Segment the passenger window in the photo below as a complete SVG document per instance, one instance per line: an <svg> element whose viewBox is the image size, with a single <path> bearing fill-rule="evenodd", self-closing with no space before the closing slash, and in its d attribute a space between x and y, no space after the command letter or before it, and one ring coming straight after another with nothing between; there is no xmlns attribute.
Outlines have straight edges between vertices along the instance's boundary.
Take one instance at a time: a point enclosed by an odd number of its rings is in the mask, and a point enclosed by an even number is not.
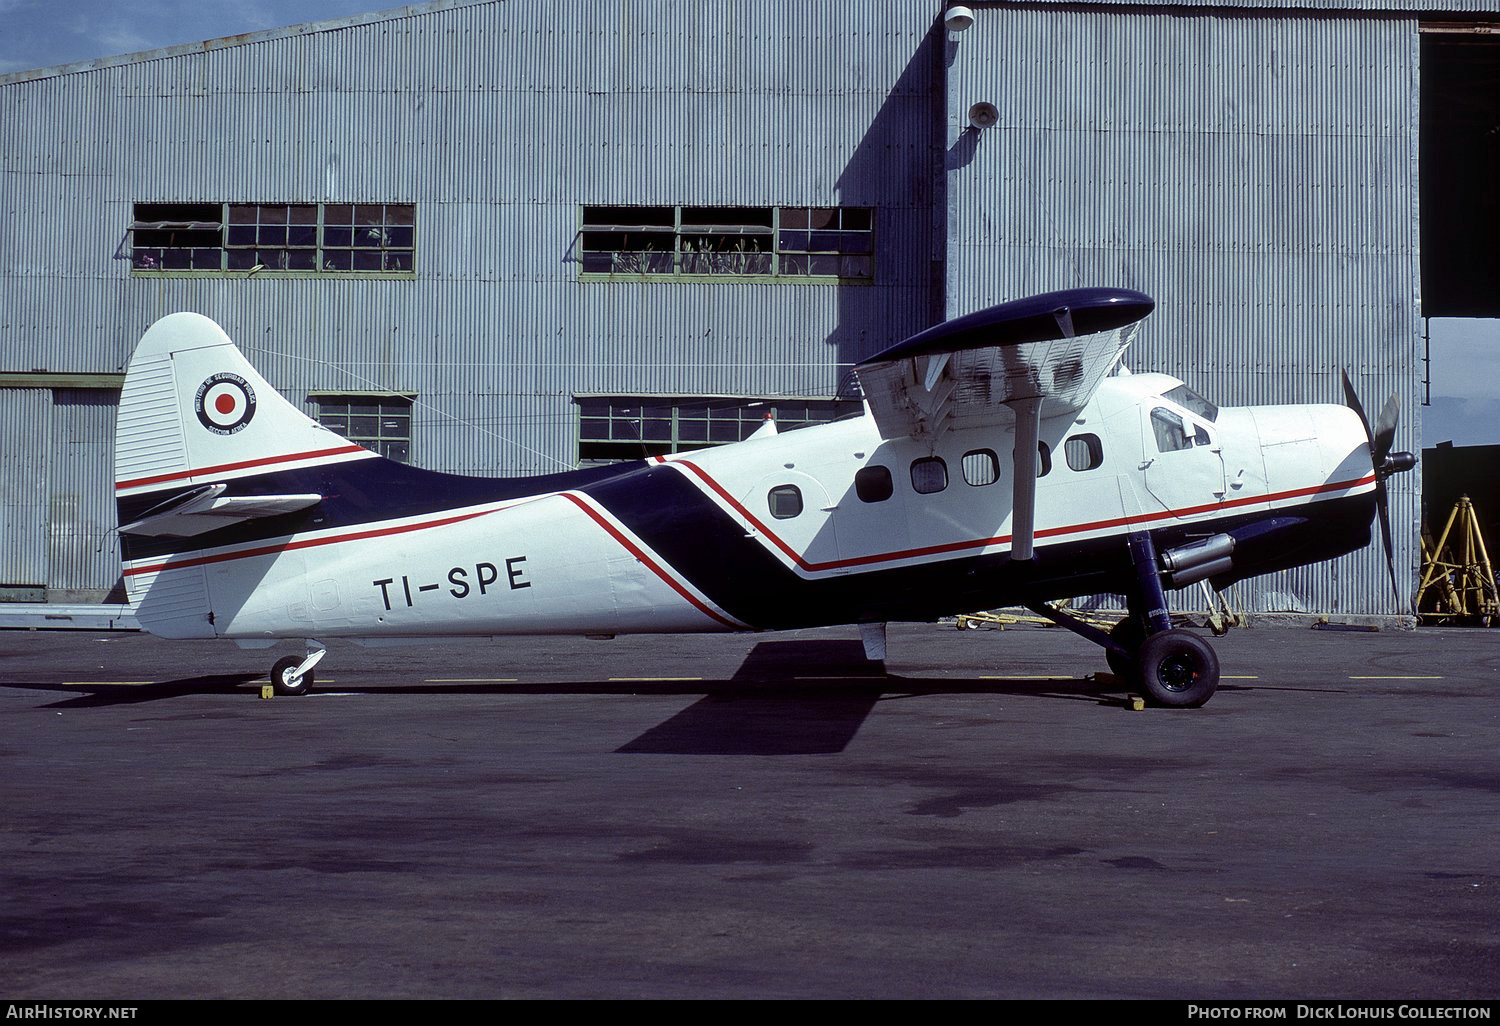
<svg viewBox="0 0 1500 1026"><path fill-rule="evenodd" d="M1207 446L1212 444L1211 437L1205 428L1200 425L1195 425L1194 444L1200 446Z"/></svg>
<svg viewBox="0 0 1500 1026"><path fill-rule="evenodd" d="M1050 450L1045 442L1039 442L1038 477L1045 477L1050 471L1052 467L1052 460Z"/></svg>
<svg viewBox="0 0 1500 1026"><path fill-rule="evenodd" d="M947 488L948 476L945 462L940 457L927 457L912 462L910 473L914 490L921 494L929 494L939 492Z"/></svg>
<svg viewBox="0 0 1500 1026"><path fill-rule="evenodd" d="M860 469L855 476L855 488L858 498L862 501L868 503L880 502L890 498L893 493L893 480L889 469L883 466L873 465Z"/></svg>
<svg viewBox="0 0 1500 1026"><path fill-rule="evenodd" d="M977 487L993 484L998 480L999 474L998 460L995 453L988 449L977 449L966 453L962 459L962 470L964 479L968 485Z"/></svg>
<svg viewBox="0 0 1500 1026"><path fill-rule="evenodd" d="M1156 408L1151 415L1151 422L1159 452L1167 452L1190 448L1192 445L1180 417L1164 408Z"/></svg>
<svg viewBox="0 0 1500 1026"><path fill-rule="evenodd" d="M777 519L788 519L796 517L802 512L803 502L800 491L796 486L784 485L771 489L768 497L769 509L772 516Z"/></svg>
<svg viewBox="0 0 1500 1026"><path fill-rule="evenodd" d="M1103 461L1102 444L1098 436L1091 433L1072 436L1066 440L1065 447L1065 460L1072 471L1087 471L1099 467Z"/></svg>

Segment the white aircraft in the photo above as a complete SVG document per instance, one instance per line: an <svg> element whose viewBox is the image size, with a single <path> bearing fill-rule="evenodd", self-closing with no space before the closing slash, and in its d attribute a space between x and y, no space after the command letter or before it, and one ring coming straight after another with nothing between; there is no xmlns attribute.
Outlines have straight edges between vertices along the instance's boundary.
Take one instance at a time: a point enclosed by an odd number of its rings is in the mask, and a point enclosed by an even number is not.
<svg viewBox="0 0 1500 1026"><path fill-rule="evenodd" d="M148 329L131 359L118 412L115 473L124 579L139 624L161 638L234 638L251 647L307 638L306 654L277 661L270 678L281 693L305 693L325 648L313 639L746 631L858 623L870 659L885 659L885 624L1023 603L1105 647L1110 665L1162 706L1201 706L1218 687L1218 658L1197 634L1170 626L1164 591L1207 579L1217 585L1342 555L1367 545L1376 513L1392 559L1384 479L1415 464L1410 453L1392 453L1397 407L1392 397L1372 431L1345 374L1347 404L1217 408L1171 376L1124 372L1120 360L1154 301L1132 290L1076 289L1004 304L932 327L856 367L867 402L862 416L778 434L772 421L742 443L559 474L495 479L436 473L385 459L317 424L275 392L213 321L191 312L168 315ZM1061 597L1123 592L1131 614L1107 636L1046 604Z"/></svg>

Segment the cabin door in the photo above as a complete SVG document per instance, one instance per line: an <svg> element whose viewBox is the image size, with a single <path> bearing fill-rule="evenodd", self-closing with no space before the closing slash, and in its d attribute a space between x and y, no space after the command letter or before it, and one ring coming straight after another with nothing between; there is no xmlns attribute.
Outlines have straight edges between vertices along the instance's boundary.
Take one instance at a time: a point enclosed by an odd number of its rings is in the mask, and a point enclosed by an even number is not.
<svg viewBox="0 0 1500 1026"><path fill-rule="evenodd" d="M826 490L815 478L797 471L784 470L765 477L739 500L755 521L746 524L748 534L764 538L782 557L791 559L805 569L819 569L836 562L839 554L833 519L833 505Z"/></svg>
<svg viewBox="0 0 1500 1026"><path fill-rule="evenodd" d="M1141 464L1145 488L1162 509L1180 517L1190 516L1213 511L1224 499L1226 490L1225 469L1222 452L1212 429L1167 407L1161 406L1143 410L1144 453Z"/></svg>

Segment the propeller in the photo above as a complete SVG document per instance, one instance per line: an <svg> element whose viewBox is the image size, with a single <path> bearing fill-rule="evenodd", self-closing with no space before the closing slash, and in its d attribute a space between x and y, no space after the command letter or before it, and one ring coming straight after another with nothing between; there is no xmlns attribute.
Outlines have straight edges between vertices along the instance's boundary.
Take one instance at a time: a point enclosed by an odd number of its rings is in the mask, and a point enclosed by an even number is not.
<svg viewBox="0 0 1500 1026"><path fill-rule="evenodd" d="M1399 402L1395 394L1388 398L1372 427L1346 370L1341 372L1346 405L1355 412L1364 428L1369 443L1372 466L1375 472L1377 517L1380 527L1393 593L1399 601L1399 592L1394 569L1394 557L1386 478L1411 469L1416 465L1416 457L1410 452L1392 452L1399 416Z"/></svg>

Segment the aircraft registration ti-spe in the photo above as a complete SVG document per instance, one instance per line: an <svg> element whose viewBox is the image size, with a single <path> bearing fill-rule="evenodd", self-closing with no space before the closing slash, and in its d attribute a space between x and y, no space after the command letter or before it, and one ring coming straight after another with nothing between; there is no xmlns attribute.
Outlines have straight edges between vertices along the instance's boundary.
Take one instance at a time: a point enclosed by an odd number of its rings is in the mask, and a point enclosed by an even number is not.
<svg viewBox="0 0 1500 1026"><path fill-rule="evenodd" d="M1219 684L1217 655L1197 633L1172 626L1164 592L1207 580L1216 586L1337 557L1368 545L1378 521L1395 587L1385 479L1414 465L1412 454L1392 451L1398 407L1392 396L1372 427L1345 373L1345 404L1217 407L1171 376L1126 371L1122 357L1155 303L1141 292L1091 287L1012 301L936 325L856 365L864 412L841 421L780 432L771 420L742 442L549 475L490 479L434 472L384 458L314 422L275 391L213 320L178 312L154 323L136 346L123 387L116 430L115 480L124 580L138 624L161 638L233 638L252 648L302 638L307 652L277 661L270 679L286 695L306 692L325 649L320 639L756 631L857 624L871 660L885 659L885 624L1023 604L1103 646L1110 666L1161 706L1202 706ZM1049 604L1060 598L1098 593L1124 594L1129 615L1107 635Z"/></svg>

